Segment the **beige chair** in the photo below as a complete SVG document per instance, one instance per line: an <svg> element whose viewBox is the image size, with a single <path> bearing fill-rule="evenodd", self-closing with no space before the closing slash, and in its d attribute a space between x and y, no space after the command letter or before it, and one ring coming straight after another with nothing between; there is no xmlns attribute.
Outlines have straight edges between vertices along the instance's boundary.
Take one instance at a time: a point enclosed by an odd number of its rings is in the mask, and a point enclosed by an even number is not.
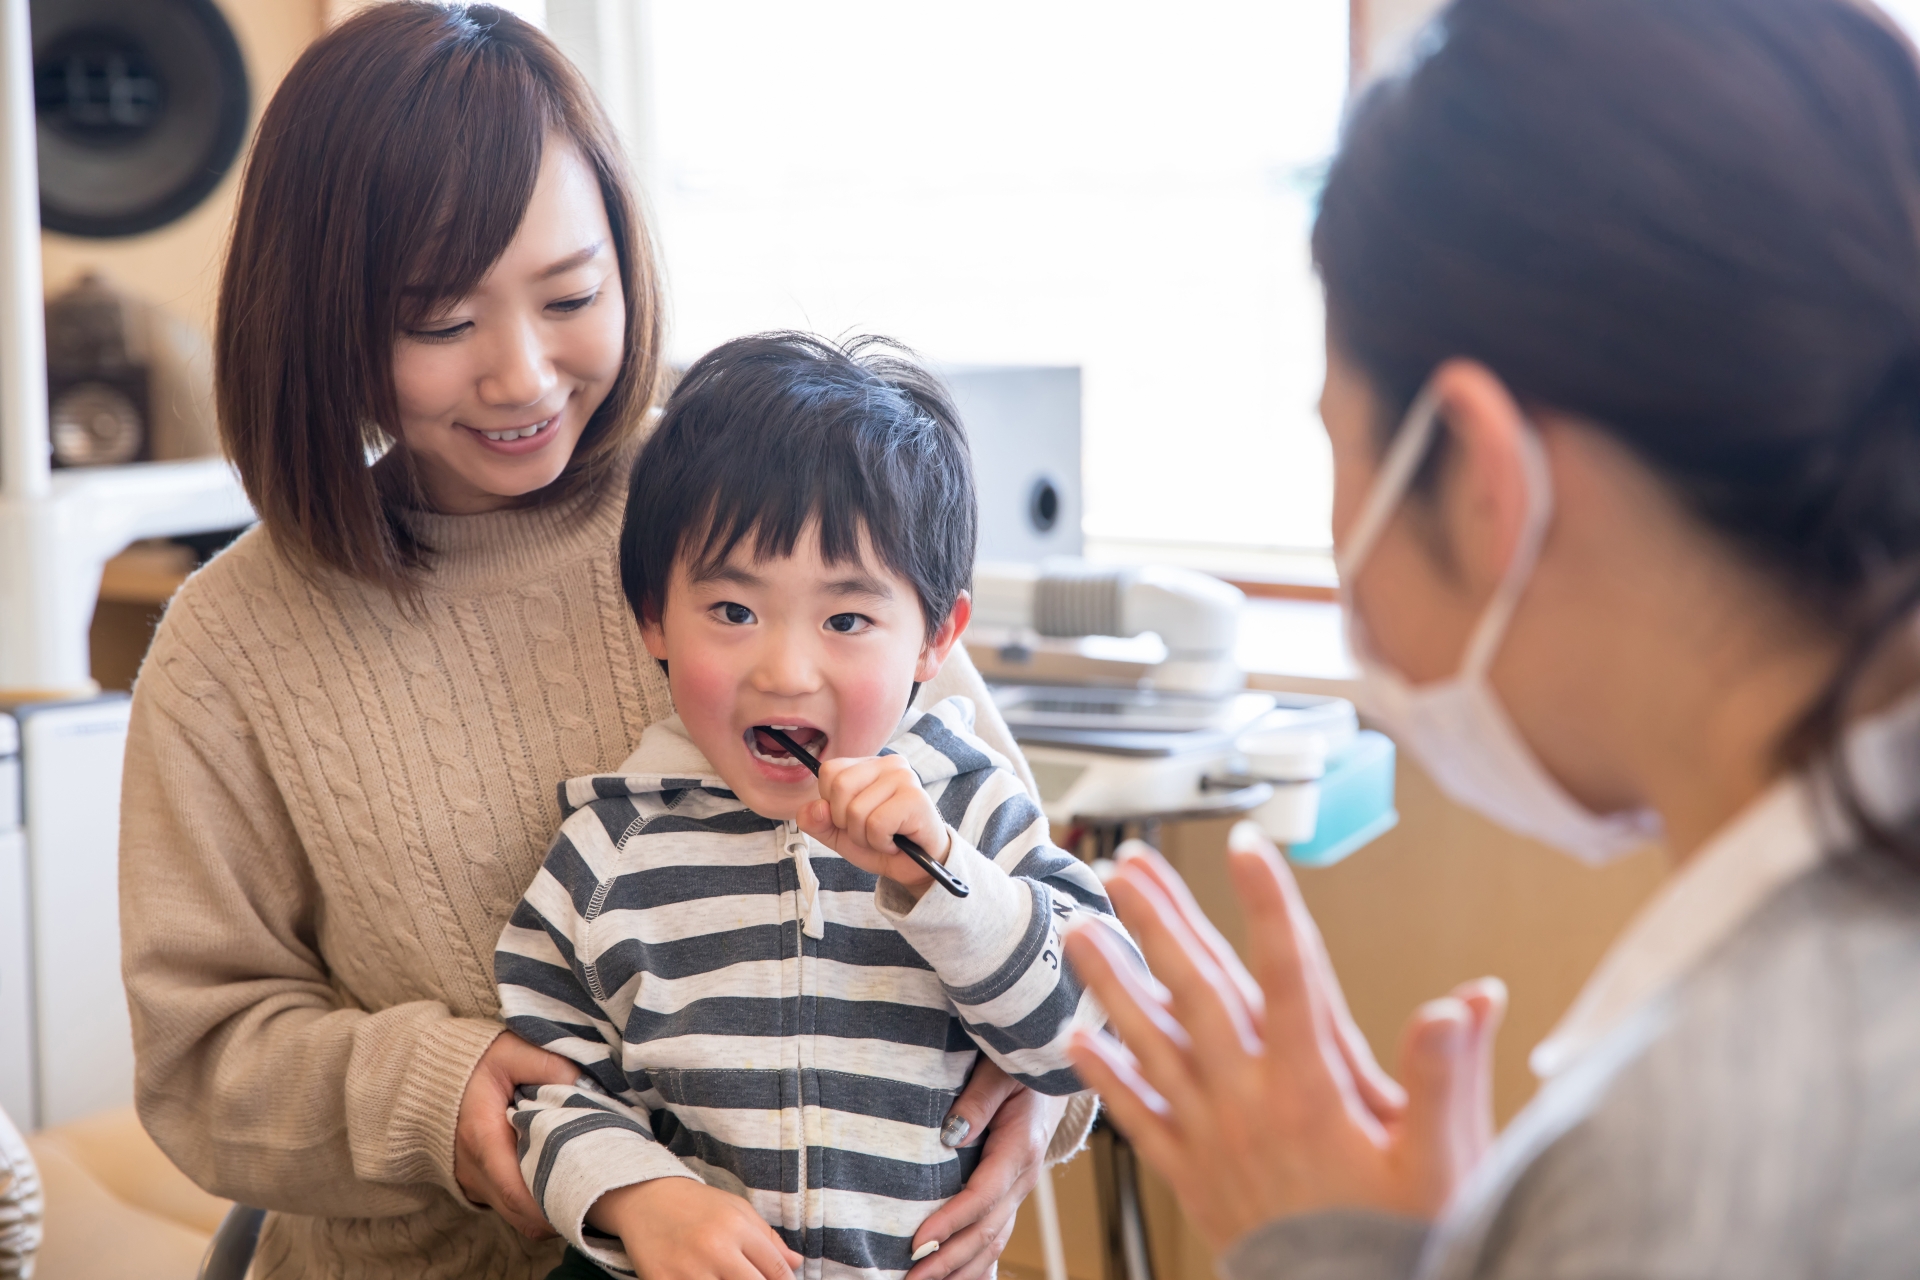
<svg viewBox="0 0 1920 1280"><path fill-rule="evenodd" d="M31 1274L38 1280L195 1280L210 1240L230 1205L205 1193L179 1172L144 1132L130 1107L36 1133L23 1143L0 1115L0 1280ZM21 1266L31 1256L31 1273Z"/></svg>

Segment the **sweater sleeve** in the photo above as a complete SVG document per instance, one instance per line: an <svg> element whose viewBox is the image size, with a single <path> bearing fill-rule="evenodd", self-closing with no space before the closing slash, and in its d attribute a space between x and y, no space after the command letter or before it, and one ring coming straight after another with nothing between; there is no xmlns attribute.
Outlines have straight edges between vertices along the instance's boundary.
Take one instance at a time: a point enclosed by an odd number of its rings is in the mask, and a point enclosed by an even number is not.
<svg viewBox="0 0 1920 1280"><path fill-rule="evenodd" d="M1375 1212L1345 1209L1323 1211L1277 1219L1248 1233L1218 1256L1215 1269L1222 1280L1409 1280L1414 1274L1431 1229L1427 1222Z"/></svg>
<svg viewBox="0 0 1920 1280"><path fill-rule="evenodd" d="M258 740L235 697L170 626L162 626L135 693L122 787L119 887L123 970L134 1036L137 1108L148 1131L180 1168L209 1192L256 1206L311 1215L378 1217L412 1212L446 1192L465 1204L453 1175L454 1129L466 1081L501 1027L494 1021L456 1018L439 1002L419 1001L372 1012L351 1007L333 983L317 942L322 903L306 855Z"/></svg>
<svg viewBox="0 0 1920 1280"><path fill-rule="evenodd" d="M651 1113L641 1094L644 1082L629 1077L623 1065L621 1028L633 1005L630 990L604 992L588 969L588 925L580 904L598 898L599 881L568 833L599 821L590 806L569 818L543 866L504 930L494 957L503 1017L509 1029L532 1043L580 1064L584 1072L574 1086L522 1087L513 1108L523 1176L553 1228L602 1267L627 1276L635 1273L618 1240L590 1230L584 1219L594 1203L611 1190L663 1177L699 1177L654 1136Z"/></svg>
<svg viewBox="0 0 1920 1280"><path fill-rule="evenodd" d="M972 888L965 898L930 889L916 901L894 882L882 879L876 888L876 906L936 971L971 1037L998 1064L1022 1083L1047 1094L1071 1094L1083 1088L1068 1063L1067 1048L1074 1028L1103 1026L1105 1013L1064 962L1060 933L1081 920L1112 931L1138 959L1098 880L1085 864L1051 844L1046 818L1014 774L962 726L956 701L943 704L918 721L903 749L910 759L937 752L961 770L937 790L936 803L954 835L946 864Z"/></svg>

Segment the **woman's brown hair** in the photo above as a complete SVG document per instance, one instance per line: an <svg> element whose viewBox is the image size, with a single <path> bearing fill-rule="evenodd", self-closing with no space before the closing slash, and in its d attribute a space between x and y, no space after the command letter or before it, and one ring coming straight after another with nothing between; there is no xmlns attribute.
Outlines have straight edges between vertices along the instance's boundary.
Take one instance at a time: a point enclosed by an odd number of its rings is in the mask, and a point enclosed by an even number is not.
<svg viewBox="0 0 1920 1280"><path fill-rule="evenodd" d="M217 310L216 374L220 435L254 506L278 546L306 569L327 568L407 595L433 551L410 535L400 510L419 499L400 441L392 350L398 333L475 288L512 241L532 196L546 139L554 134L574 144L598 180L616 250L626 306L625 353L621 370L559 479L522 502L560 500L598 481L639 425L655 391L661 342L661 306L654 260L615 133L579 73L542 32L492 4L461 7L402 0L368 9L317 41L298 59L264 113L244 177Z"/></svg>

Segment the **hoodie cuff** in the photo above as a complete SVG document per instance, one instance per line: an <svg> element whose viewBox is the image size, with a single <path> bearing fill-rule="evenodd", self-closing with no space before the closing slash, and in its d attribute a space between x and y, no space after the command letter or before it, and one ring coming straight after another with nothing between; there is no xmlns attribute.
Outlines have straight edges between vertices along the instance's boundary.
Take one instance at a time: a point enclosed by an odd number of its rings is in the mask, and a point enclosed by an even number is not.
<svg viewBox="0 0 1920 1280"><path fill-rule="evenodd" d="M1050 1166L1063 1163L1075 1157L1086 1147L1099 1111L1099 1096L1091 1090L1068 1096L1062 1117L1055 1129L1044 1156L1045 1163Z"/></svg>
<svg viewBox="0 0 1920 1280"><path fill-rule="evenodd" d="M565 1142L536 1197L557 1232L603 1268L625 1275L636 1274L619 1238L588 1231L585 1217L604 1195L627 1186L668 1177L698 1178L669 1151L627 1129L609 1128L582 1133Z"/></svg>
<svg viewBox="0 0 1920 1280"><path fill-rule="evenodd" d="M934 883L916 901L896 883L882 877L875 889L875 907L934 969L945 986L955 991L1007 985L1010 970L1023 970L1031 964L1027 936L1035 925L1044 930L1051 927L1050 920L1034 918L1040 910L1032 885L1013 878L955 831L945 865L971 888L967 898L956 897Z"/></svg>

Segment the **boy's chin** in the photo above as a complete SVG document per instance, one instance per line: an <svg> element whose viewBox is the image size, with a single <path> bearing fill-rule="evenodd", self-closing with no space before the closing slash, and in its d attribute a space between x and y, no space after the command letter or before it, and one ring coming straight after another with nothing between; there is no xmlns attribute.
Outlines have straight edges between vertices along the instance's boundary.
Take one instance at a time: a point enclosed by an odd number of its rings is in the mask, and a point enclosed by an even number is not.
<svg viewBox="0 0 1920 1280"><path fill-rule="evenodd" d="M819 797L817 786L810 773L792 783L780 783L757 777L728 778L722 775L741 802L761 817L782 821L794 820L803 806Z"/></svg>

